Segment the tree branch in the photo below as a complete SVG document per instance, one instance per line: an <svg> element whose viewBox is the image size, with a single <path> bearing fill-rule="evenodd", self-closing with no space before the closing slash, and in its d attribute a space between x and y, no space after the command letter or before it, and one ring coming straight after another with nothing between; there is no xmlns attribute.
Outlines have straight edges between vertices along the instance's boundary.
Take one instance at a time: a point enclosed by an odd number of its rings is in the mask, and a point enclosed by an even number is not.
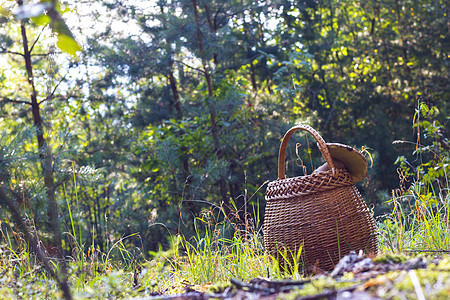
<svg viewBox="0 0 450 300"><path fill-rule="evenodd" d="M420 253L450 253L450 250L407 250L404 252Z"/></svg>
<svg viewBox="0 0 450 300"><path fill-rule="evenodd" d="M42 33L46 27L47 26L44 26L38 36L33 43L30 49L29 48L29 53L30 53L32 52L35 45L39 39Z"/></svg>
<svg viewBox="0 0 450 300"><path fill-rule="evenodd" d="M45 57L50 55L52 53L39 53L37 54L30 54L31 57L40 56Z"/></svg>
<svg viewBox="0 0 450 300"><path fill-rule="evenodd" d="M187 67L196 71L202 74L204 74L204 70L200 69L197 68L189 65L182 61L178 60L174 60L174 62L176 62L186 66Z"/></svg>
<svg viewBox="0 0 450 300"><path fill-rule="evenodd" d="M0 100L0 102L7 102L21 104L25 104L30 105L33 103L26 101L18 100L14 100L9 98L3 97L1 97Z"/></svg>
<svg viewBox="0 0 450 300"><path fill-rule="evenodd" d="M9 54L18 55L24 57L24 54L22 53L11 51L5 49L1 49L0 54Z"/></svg>
<svg viewBox="0 0 450 300"><path fill-rule="evenodd" d="M14 222L18 227L24 235L26 241L34 251L39 260L43 265L45 269L55 280L63 292L66 299L72 299L70 288L65 277L61 278L53 267L47 252L45 248L42 244L37 235L35 235L28 225L27 225L18 208L14 201L10 197L9 192L0 185L0 206L6 206L10 212Z"/></svg>
<svg viewBox="0 0 450 300"><path fill-rule="evenodd" d="M67 71L66 73L60 80L56 85L52 91L49 95L47 95L46 99L43 100L38 103L40 104L48 100L50 100L54 98L54 95L57 89L62 82L66 77L67 75Z"/></svg>

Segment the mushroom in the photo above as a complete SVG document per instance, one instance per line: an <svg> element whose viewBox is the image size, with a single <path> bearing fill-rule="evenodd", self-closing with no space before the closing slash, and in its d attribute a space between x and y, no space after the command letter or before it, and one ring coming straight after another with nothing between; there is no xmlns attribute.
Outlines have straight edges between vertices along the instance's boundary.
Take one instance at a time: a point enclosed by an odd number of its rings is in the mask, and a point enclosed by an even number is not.
<svg viewBox="0 0 450 300"><path fill-rule="evenodd" d="M313 173L324 172L329 170L329 168L328 163L325 162L324 164L319 167L315 170L314 169ZM339 161L340 160L333 159L334 164L336 169L346 169L344 164Z"/></svg>
<svg viewBox="0 0 450 300"><path fill-rule="evenodd" d="M343 144L335 143L326 143L327 147L335 165L335 169L345 169L348 171L354 182L360 181L364 179L367 175L367 161L363 154L357 150L349 146ZM330 169L327 162L314 171L313 173L326 171Z"/></svg>

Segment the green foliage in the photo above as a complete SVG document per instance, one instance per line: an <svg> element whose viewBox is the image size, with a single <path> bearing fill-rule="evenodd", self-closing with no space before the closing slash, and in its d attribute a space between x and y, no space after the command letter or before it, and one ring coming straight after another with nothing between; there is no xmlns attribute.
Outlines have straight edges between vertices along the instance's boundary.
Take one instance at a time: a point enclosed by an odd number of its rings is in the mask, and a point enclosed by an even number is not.
<svg viewBox="0 0 450 300"><path fill-rule="evenodd" d="M294 123L307 123L319 130L327 142L339 142L369 149L374 163L361 187L364 197L377 215L393 212L380 226L381 242L386 252L413 248L434 249L448 245L448 124L448 17L445 13L447 5L443 0L419 1L302 1L280 0L267 2L243 1L162 1L153 3L105 1L76 5L71 12L58 1L27 2L12 15L16 2L8 1L1 5L0 62L0 184L21 198L20 208L43 239L47 236L46 225L47 187L39 165L44 153L53 173L60 229L64 230L63 251L77 260L73 272L89 269L92 276L87 298L104 286L103 298L112 295L125 277L141 276L150 290L161 291L167 288L170 276L188 277L192 285L233 277L266 275L264 264L268 263L258 239L229 229L256 225L256 233L261 229L264 207L264 183L276 178L278 148L283 134ZM303 175L299 164L305 165L309 173L322 162L314 143L303 136L295 136L286 152L288 176ZM70 15L82 18L87 6L90 14L82 25L94 23L95 31L68 27L63 17ZM34 134L38 133L32 109L38 105L42 116L42 129L48 150L38 149ZM31 83L24 57L22 24L28 39L33 76ZM122 264L126 266L125 272L104 279L95 269L120 270ZM157 257L147 265L147 275L136 272L136 261ZM397 184L399 174L402 192L392 195L390 203L382 203ZM211 229L207 213L217 209L215 228ZM55 47L72 54L79 54L78 60L59 54ZM246 275L240 264L254 267L256 271ZM279 267L270 274L280 278L284 274ZM166 271L174 266L183 270L178 274ZM83 53L74 36L85 42ZM14 250L21 241L11 240L10 248ZM10 214L5 210L0 220L8 220ZM76 283L84 288L84 279L81 275ZM36 104L30 105L30 95L35 95ZM296 263L290 272L300 273ZM151 272L152 268L164 273L160 275ZM396 156L399 167L398 174L394 163Z"/></svg>
<svg viewBox="0 0 450 300"><path fill-rule="evenodd" d="M400 188L397 194L393 193L390 203L394 204L394 209L390 217L380 224L382 236L381 241L391 252L403 251L410 249L440 249L449 250L450 234L448 230L450 214L450 202L448 176L449 168L449 153L448 140L442 136L443 128L435 118L438 110L434 107L429 108L425 103L418 103L413 122L413 127L417 133L417 143L412 143L415 147L414 153L416 160L411 163L403 156L396 159L399 166L398 172L400 179ZM402 140L395 143L402 143ZM414 163L419 164L414 167Z"/></svg>
<svg viewBox="0 0 450 300"><path fill-rule="evenodd" d="M76 57L76 53L82 49L76 40L74 36L62 18L63 13L69 11L69 9L62 10L62 8L59 1L43 0L41 2L35 3L20 4L13 12L16 17L20 20L28 19L31 18L34 23L39 26L50 26L53 32L57 37L57 41L56 45L62 50Z"/></svg>

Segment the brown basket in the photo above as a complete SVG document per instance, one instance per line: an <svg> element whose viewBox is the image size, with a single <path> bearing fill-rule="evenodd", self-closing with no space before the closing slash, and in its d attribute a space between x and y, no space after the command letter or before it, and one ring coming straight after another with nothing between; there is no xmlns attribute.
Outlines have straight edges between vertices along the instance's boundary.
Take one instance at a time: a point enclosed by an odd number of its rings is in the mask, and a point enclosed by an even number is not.
<svg viewBox="0 0 450 300"><path fill-rule="evenodd" d="M306 125L298 125L290 129L285 135L280 146L278 166L278 179L269 183L266 192L266 207L264 223L264 242L266 250L270 255L279 261L281 265L285 265L286 259L292 264L299 249L303 249L299 261L306 268L316 267L326 271L332 270L341 257L348 254L352 250L375 254L377 253L376 227L368 208L354 184L354 179L346 169L337 169L331 156L327 145L321 136L312 128ZM285 178L285 155L287 144L293 133L298 130L304 130L310 133L316 140L319 149L329 166L329 170L316 172L310 175L291 178Z"/></svg>

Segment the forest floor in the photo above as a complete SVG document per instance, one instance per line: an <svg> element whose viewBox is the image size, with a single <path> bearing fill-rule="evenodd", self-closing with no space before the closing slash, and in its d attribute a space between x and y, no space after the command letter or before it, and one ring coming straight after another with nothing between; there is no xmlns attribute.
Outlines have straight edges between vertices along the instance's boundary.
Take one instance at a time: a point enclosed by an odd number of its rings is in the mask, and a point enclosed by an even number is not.
<svg viewBox="0 0 450 300"><path fill-rule="evenodd" d="M171 299L364 299L450 299L450 255L446 253L424 253L404 255L385 255L373 258L351 253L341 259L339 263L331 273L318 274L298 280L280 280L274 281L262 278L255 278L246 283L236 279L231 279L227 283L198 285L186 285L184 293L173 295L156 295L147 297L131 298L135 300Z"/></svg>

